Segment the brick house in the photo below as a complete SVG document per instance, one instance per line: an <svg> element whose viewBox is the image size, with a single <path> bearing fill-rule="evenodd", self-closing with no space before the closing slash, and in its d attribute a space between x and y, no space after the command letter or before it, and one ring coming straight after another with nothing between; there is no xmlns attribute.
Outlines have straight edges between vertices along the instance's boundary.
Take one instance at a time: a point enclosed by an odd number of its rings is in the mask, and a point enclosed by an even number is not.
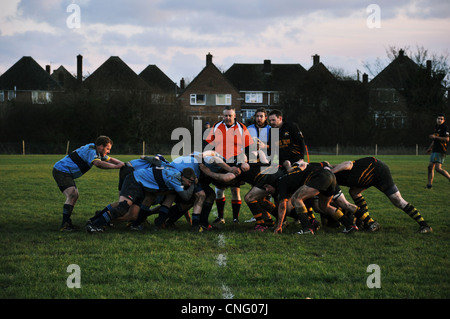
<svg viewBox="0 0 450 319"><path fill-rule="evenodd" d="M243 121L249 123L251 120L257 108L263 107L269 110L274 108L283 109L287 100L294 94L297 87L307 72L300 64L274 64L268 59L261 64L233 64L224 74L227 79L238 89L242 99L241 112Z"/></svg>
<svg viewBox="0 0 450 319"><path fill-rule="evenodd" d="M231 106L235 107L238 120L240 120L241 104L242 102L240 93L218 68L213 64L212 60L213 56L209 53L206 57L206 65L198 75L184 88L182 84L180 85L182 92L178 97L178 102L181 110L188 118L193 125L194 120L202 120L204 122L208 121L212 124L217 121L222 119L223 109L227 106ZM181 84L185 81L182 79Z"/></svg>
<svg viewBox="0 0 450 319"><path fill-rule="evenodd" d="M0 77L0 103L2 103L13 100L20 102L30 102L34 104L44 104L51 103L55 94L63 91L63 89L51 76L49 67L45 71L31 56L24 56L4 73Z"/></svg>

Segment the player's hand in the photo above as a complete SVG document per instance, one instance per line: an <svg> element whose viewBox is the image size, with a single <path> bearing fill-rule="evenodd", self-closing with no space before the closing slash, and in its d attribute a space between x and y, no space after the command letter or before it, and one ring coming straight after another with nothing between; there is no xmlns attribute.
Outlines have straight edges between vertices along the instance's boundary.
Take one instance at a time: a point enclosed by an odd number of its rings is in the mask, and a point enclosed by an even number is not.
<svg viewBox="0 0 450 319"><path fill-rule="evenodd" d="M275 228L274 233L275 234L281 234L282 232L282 225L279 225Z"/></svg>

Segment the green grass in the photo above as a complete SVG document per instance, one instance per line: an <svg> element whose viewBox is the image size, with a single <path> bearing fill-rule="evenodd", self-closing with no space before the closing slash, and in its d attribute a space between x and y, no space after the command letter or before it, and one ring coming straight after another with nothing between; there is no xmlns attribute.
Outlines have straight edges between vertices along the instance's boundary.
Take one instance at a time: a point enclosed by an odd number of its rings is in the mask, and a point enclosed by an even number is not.
<svg viewBox="0 0 450 319"><path fill-rule="evenodd" d="M296 236L292 234L300 227L292 224L280 235L246 232L254 225L242 222L252 217L246 205L242 205L239 225L231 225L231 203L227 201L225 217L228 221L222 230L203 234L191 233L183 217L178 223L178 229L155 232L149 227L141 232L131 232L121 223L101 234L90 235L83 231L74 233L60 233L59 227L64 199L52 177L52 166L62 156L13 156L1 155L0 160L0 298L79 299L143 298L160 299L222 299L226 290L236 299L404 299L446 299L450 297L450 263L448 258L450 233L449 184L442 176L436 176L433 190L425 190L428 156L380 156L390 167L394 178L404 198L417 208L433 228L433 234L417 234L418 225L402 211L394 207L384 195L375 189L370 189L365 192L371 215L383 226L378 233L360 232L347 236L331 229L320 229L316 236ZM81 194L73 215L74 223L81 225L98 209L117 199L118 171L93 169L76 182ZM367 267L371 264L378 264L381 270L381 289L367 288ZM69 275L66 268L72 264L80 265L81 272L81 288L67 288L66 281ZM327 160L333 163L355 158L351 156L310 156L313 161ZM134 156L115 156L123 160L131 160ZM243 196L250 188L246 185L241 188ZM220 265L218 255L224 256Z"/></svg>

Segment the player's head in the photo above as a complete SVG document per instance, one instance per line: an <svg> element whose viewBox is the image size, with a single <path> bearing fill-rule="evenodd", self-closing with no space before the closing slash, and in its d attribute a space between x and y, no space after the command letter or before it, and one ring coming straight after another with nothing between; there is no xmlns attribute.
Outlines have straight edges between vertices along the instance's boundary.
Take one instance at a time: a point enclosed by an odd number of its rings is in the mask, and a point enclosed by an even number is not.
<svg viewBox="0 0 450 319"><path fill-rule="evenodd" d="M225 124L229 126L233 124L234 124L236 117L235 108L231 106L227 106L223 111L223 120Z"/></svg>
<svg viewBox="0 0 450 319"><path fill-rule="evenodd" d="M267 112L265 108L258 108L255 113L254 118L255 116L255 122L256 126L261 127L265 126L267 123Z"/></svg>
<svg viewBox="0 0 450 319"><path fill-rule="evenodd" d="M103 136L100 136L96 139L95 144L97 151L102 155L100 156L105 156L110 153L111 147L112 149L113 142L109 137L105 136L101 135Z"/></svg>
<svg viewBox="0 0 450 319"><path fill-rule="evenodd" d="M269 116L269 122L272 127L276 128L280 128L283 122L283 113L279 110L273 109L275 110L270 111Z"/></svg>
<svg viewBox="0 0 450 319"><path fill-rule="evenodd" d="M182 182L183 186L188 187L194 183L195 183L196 178L194 170L191 168L184 168L182 171L181 175L182 177Z"/></svg>
<svg viewBox="0 0 450 319"><path fill-rule="evenodd" d="M438 115L436 119L438 125L443 124L445 121L445 115L442 113L438 114Z"/></svg>

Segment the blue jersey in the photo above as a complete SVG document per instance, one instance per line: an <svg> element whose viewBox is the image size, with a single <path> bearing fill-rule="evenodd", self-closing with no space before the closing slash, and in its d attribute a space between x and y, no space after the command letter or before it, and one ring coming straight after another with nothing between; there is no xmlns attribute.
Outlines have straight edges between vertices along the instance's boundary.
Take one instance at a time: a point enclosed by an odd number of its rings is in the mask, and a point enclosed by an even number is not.
<svg viewBox="0 0 450 319"><path fill-rule="evenodd" d="M194 171L197 178L199 178L201 173L200 171L199 164L200 164L198 160L195 156L189 155L185 156L181 156L177 158L169 164L171 166L175 168L179 171L182 172L184 168L192 168ZM193 155L198 155L201 153L195 152L194 151Z"/></svg>
<svg viewBox="0 0 450 319"><path fill-rule="evenodd" d="M70 174L74 179L80 177L88 171L93 165L94 161L98 160L107 161L110 159L108 156L102 157L100 155L97 151L94 142L81 147L77 149L56 163L55 162L54 168L62 172Z"/></svg>
<svg viewBox="0 0 450 319"><path fill-rule="evenodd" d="M168 165L161 167L154 167L145 169L135 170L133 173L136 180L138 182L145 188L149 190L158 191L171 191L180 192L184 191L184 189L181 180L181 172L175 168Z"/></svg>
<svg viewBox="0 0 450 319"><path fill-rule="evenodd" d="M247 128L249 132L252 137L256 137L260 140L265 144L268 145L269 141L269 135L271 127L270 125L267 125L261 128L257 128L255 124L253 124L247 127Z"/></svg>
<svg viewBox="0 0 450 319"><path fill-rule="evenodd" d="M129 162L132 166L135 169L133 170L138 170L148 168L152 167L151 166L151 165L147 160L141 159L130 160Z"/></svg>

